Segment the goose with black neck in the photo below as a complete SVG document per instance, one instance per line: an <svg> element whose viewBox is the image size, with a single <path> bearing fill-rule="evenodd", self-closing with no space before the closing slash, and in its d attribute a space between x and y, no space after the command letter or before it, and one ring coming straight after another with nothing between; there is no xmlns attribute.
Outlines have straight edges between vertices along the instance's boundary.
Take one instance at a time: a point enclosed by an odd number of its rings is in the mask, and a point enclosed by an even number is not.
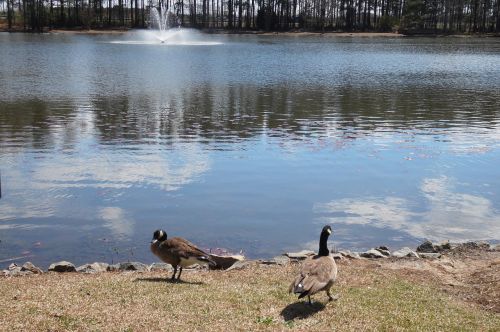
<svg viewBox="0 0 500 332"><path fill-rule="evenodd" d="M330 293L330 289L333 285L337 277L338 270L335 262L328 249L327 242L329 237L332 233L331 225L324 226L320 235L319 248L318 254L307 259L301 267L300 271L289 287L289 291L299 295L299 300L307 295L309 304L311 304L311 296L321 291L325 291L330 301L335 299Z"/></svg>

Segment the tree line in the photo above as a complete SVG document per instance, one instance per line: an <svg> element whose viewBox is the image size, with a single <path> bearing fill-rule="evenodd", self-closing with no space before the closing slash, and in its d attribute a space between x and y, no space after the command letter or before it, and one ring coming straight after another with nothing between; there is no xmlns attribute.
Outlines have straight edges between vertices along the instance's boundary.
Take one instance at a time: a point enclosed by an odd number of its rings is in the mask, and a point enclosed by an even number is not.
<svg viewBox="0 0 500 332"><path fill-rule="evenodd" d="M204 29L287 31L379 31L384 32L397 30L409 33L500 33L500 0L0 0L0 24L10 30L41 31L58 28L70 29L146 28L150 26L149 14L152 8L164 8L175 15L182 26Z"/></svg>

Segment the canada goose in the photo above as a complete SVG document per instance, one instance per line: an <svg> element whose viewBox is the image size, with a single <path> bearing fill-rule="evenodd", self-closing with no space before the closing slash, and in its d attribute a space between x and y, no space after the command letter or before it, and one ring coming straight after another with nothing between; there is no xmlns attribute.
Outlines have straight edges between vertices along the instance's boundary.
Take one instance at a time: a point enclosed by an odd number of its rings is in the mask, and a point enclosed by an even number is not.
<svg viewBox="0 0 500 332"><path fill-rule="evenodd" d="M331 226L327 225L323 227L320 237L318 254L307 259L303 264L299 273L290 286L289 291L299 295L298 299L308 296L309 304L311 304L311 300L310 296L322 290L326 291L330 301L335 299L330 295L330 289L337 277L337 266L327 247L327 240L332 231Z"/></svg>
<svg viewBox="0 0 500 332"><path fill-rule="evenodd" d="M152 252L163 261L170 264L174 267L174 271L171 280L179 280L182 272L182 268L195 264L207 264L215 266L216 264L210 256L190 242L180 237L174 237L167 240L167 233L161 229L154 232L150 247ZM177 279L175 277L178 265L180 269Z"/></svg>

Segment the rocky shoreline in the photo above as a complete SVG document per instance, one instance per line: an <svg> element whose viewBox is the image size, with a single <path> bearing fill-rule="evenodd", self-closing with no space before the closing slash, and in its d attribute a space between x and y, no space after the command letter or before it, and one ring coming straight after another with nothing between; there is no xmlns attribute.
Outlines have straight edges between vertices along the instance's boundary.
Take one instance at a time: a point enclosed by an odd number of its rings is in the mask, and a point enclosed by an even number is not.
<svg viewBox="0 0 500 332"><path fill-rule="evenodd" d="M414 250L407 246L392 252L387 246L381 246L362 252L355 252L347 250L332 252L333 257L338 261L350 260L407 259L417 260L421 259L434 260L453 253L474 250L479 250L500 252L500 244L492 244L482 241L475 241L460 243L441 242L437 244L430 241L425 241ZM28 261L20 266L13 262L7 269L0 271L0 276L9 277L25 276L48 273L67 273L71 272L80 273L127 272L152 272L161 271L170 272L174 270L171 265L164 263L145 264L141 262L125 262L114 264L110 264L103 262L88 263L77 267L69 261L63 261L52 263L46 271ZM243 269L252 265L278 265L283 266L303 260L316 253L312 251L305 250L298 252L291 252L269 259L247 260L241 255L226 256L212 255L217 265L211 269L230 271L237 269ZM202 270L207 268L196 265L186 270Z"/></svg>

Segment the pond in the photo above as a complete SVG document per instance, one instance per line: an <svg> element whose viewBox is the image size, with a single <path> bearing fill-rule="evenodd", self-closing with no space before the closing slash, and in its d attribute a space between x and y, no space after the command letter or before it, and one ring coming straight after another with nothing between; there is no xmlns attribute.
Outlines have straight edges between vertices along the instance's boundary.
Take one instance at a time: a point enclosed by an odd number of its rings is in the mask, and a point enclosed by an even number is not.
<svg viewBox="0 0 500 332"><path fill-rule="evenodd" d="M2 195L0 199L0 267L29 260L46 268L50 262L65 259L77 264L96 261L114 262L128 260L157 261L148 248L154 229L164 228L170 236L183 236L207 250L241 252L249 258L271 257L288 250L316 249L321 226L331 224L334 230L329 248L361 250L384 244L394 249L419 244L424 238L436 241L500 240L500 40L492 38L381 38L269 35L205 35L185 30L179 42L144 42L140 33L98 35L58 34L0 34L0 166Z"/></svg>

